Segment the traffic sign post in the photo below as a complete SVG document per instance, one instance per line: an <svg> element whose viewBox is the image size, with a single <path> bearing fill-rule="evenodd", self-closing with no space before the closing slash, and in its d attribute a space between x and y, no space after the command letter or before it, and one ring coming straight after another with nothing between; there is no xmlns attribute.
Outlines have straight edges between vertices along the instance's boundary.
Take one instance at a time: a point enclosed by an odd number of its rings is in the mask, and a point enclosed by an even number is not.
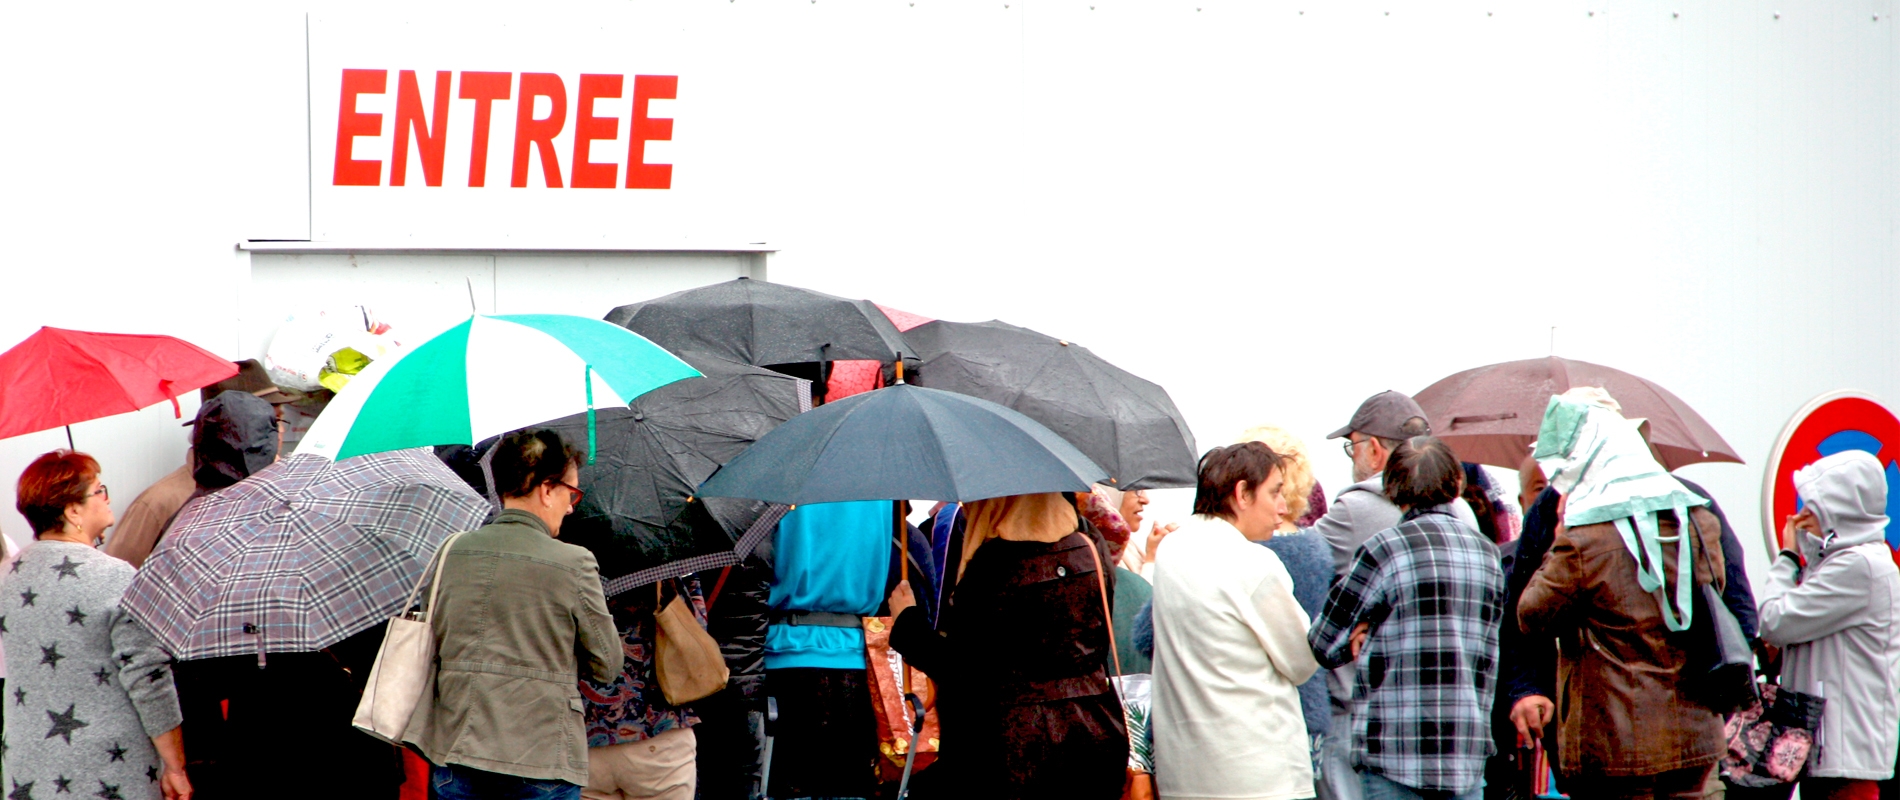
<svg viewBox="0 0 1900 800"><path fill-rule="evenodd" d="M1889 548L1900 552L1900 524L1896 524L1897 500L1892 488L1900 484L1900 419L1880 401L1860 391L1835 391L1814 398L1795 414L1781 432L1765 466L1762 499L1762 530L1770 555L1779 550L1778 534L1788 518L1799 512L1799 501L1792 479L1794 471L1823 457L1848 450L1862 450L1873 454L1884 467L1889 487L1887 513L1890 519L1886 535Z"/></svg>

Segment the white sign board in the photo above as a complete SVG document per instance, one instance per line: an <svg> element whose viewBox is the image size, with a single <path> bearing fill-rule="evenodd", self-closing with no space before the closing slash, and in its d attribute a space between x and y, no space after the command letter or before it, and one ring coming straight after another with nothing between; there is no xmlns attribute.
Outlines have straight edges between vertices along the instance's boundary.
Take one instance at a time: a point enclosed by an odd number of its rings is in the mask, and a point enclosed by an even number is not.
<svg viewBox="0 0 1900 800"><path fill-rule="evenodd" d="M744 73L763 66L723 65L685 25L645 12L635 21L560 14L541 20L391 19L317 14L309 18L310 165L312 240L370 244L453 241L461 246L586 245L688 246L761 240L762 230L716 201L746 190L733 154L735 137L750 125Z"/></svg>

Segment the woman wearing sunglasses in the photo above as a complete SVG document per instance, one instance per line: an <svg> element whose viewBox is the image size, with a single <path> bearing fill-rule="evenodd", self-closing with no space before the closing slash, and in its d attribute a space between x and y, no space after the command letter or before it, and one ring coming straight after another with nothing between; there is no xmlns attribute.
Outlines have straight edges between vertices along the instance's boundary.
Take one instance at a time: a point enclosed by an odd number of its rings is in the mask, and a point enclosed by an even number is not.
<svg viewBox="0 0 1900 800"><path fill-rule="evenodd" d="M442 585L432 616L440 667L403 736L432 763L431 796L445 800L468 798L577 798L588 779L587 740L578 677L609 684L622 673L623 649L607 607L595 558L589 550L557 541L563 520L581 500L577 471L585 455L552 430L528 430L507 434L495 446L491 469L503 509L493 522L454 541L444 559Z"/></svg>

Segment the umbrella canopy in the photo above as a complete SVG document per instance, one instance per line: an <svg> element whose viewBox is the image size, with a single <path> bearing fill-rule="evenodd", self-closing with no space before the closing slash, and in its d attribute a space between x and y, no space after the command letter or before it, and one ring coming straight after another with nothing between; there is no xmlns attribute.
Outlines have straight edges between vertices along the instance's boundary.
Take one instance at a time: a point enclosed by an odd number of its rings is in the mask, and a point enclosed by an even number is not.
<svg viewBox="0 0 1900 800"><path fill-rule="evenodd" d="M182 416L176 396L233 376L239 371L236 364L189 343L170 336L97 333L44 327L0 356L0 439L130 412L170 399L176 416Z"/></svg>
<svg viewBox="0 0 1900 800"><path fill-rule="evenodd" d="M309 454L294 455L235 485L187 505L130 584L121 604L179 660L270 652L304 652L331 646L396 614L438 546L448 535L480 525L490 511L489 504L426 451L403 451L337 462Z"/></svg>
<svg viewBox="0 0 1900 800"><path fill-rule="evenodd" d="M1495 364L1459 372L1434 383L1413 397L1426 412L1434 434L1445 441L1464 461L1517 469L1535 442L1550 397L1576 386L1600 386L1620 403L1624 418L1648 418L1651 442L1665 467L1672 470L1688 464L1707 462L1743 463L1741 458L1707 421L1671 392L1650 381L1609 367L1568 359L1550 357Z"/></svg>
<svg viewBox="0 0 1900 800"><path fill-rule="evenodd" d="M761 501L733 498L706 498L694 504L706 513L688 515L689 499L702 481L765 434L809 406L803 381L760 368L700 362L707 375L667 385L636 399L630 408L604 409L597 414L597 459L580 470L581 505L562 523L562 541L586 547L596 554L602 576L610 580L645 572L647 578L612 584L630 588L668 576L737 562L735 550L740 538L768 507ZM585 436L586 419L578 414L546 425L571 439Z"/></svg>
<svg viewBox="0 0 1900 800"><path fill-rule="evenodd" d="M868 359L889 363L906 348L905 341L885 314L869 301L851 300L797 287L740 278L613 309L605 320L633 331L678 354L717 358L757 366L765 366L849 359Z"/></svg>
<svg viewBox="0 0 1900 800"><path fill-rule="evenodd" d="M488 437L595 408L624 406L651 389L700 374L689 365L642 337L602 321L564 315L531 314L472 317L397 358L378 360L353 379L319 416L297 450L339 459L363 454L442 444L472 444Z"/></svg>
<svg viewBox="0 0 1900 800"><path fill-rule="evenodd" d="M723 467L699 488L701 497L743 497L790 505L861 500L926 499L960 502L1017 494L1087 490L1107 475L1076 448L1034 420L998 404L970 396L909 385L899 385L846 398L795 417L769 433Z"/></svg>
<svg viewBox="0 0 1900 800"><path fill-rule="evenodd" d="M978 323L935 321L919 325L904 333L921 360L918 384L991 400L1020 412L1061 435L1109 473L1108 483L1122 489L1195 485L1197 452L1191 430L1165 389L1109 363L1083 346L995 320Z"/></svg>

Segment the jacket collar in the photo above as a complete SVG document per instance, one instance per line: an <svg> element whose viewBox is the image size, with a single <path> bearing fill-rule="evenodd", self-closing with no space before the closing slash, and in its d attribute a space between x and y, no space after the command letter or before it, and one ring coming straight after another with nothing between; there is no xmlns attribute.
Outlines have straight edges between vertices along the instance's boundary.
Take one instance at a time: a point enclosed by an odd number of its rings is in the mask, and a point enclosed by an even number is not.
<svg viewBox="0 0 1900 800"><path fill-rule="evenodd" d="M530 526L545 536L553 537L553 533L544 521L537 516L529 512L517 509L503 509L495 518L491 524L497 525L504 524L520 524Z"/></svg>

